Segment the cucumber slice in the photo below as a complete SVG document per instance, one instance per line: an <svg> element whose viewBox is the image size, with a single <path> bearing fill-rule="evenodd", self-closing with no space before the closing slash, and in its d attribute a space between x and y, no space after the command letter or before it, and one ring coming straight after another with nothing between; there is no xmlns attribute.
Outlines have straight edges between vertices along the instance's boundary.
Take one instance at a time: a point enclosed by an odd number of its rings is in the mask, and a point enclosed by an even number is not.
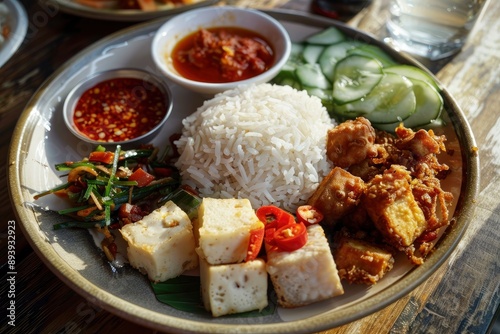
<svg viewBox="0 0 500 334"><path fill-rule="evenodd" d="M320 68L318 64L302 64L304 65L299 65L296 69L295 73L300 83L304 86L313 87L321 89L331 89L332 85L330 81L325 77Z"/></svg>
<svg viewBox="0 0 500 334"><path fill-rule="evenodd" d="M351 55L337 62L334 72L333 93L332 93L335 103L342 104L358 100L369 94L380 81L384 75L382 71L382 65L378 60L363 56L355 55Z"/></svg>
<svg viewBox="0 0 500 334"><path fill-rule="evenodd" d="M303 51L305 48L305 44L297 43L292 43L291 52L289 57L285 65L287 69L291 68L295 68L297 65L302 64L305 62L303 58Z"/></svg>
<svg viewBox="0 0 500 334"><path fill-rule="evenodd" d="M321 45L317 45L311 44L306 46L305 46L304 50L303 48L302 56L306 63L313 64L317 62L319 57L322 53L325 47Z"/></svg>
<svg viewBox="0 0 500 334"><path fill-rule="evenodd" d="M330 89L322 89L314 87L303 87L303 89L307 91L309 95L314 96L320 98L323 104L328 110L330 106L333 106L333 101Z"/></svg>
<svg viewBox="0 0 500 334"><path fill-rule="evenodd" d="M383 50L379 46L373 45L363 43L363 44L353 49L347 51L348 55L354 54L358 55L362 55L375 58L381 62L383 67L387 67L396 65L398 63Z"/></svg>
<svg viewBox="0 0 500 334"><path fill-rule="evenodd" d="M304 43L296 42L292 42L291 44L291 48L290 57L300 56L301 57L303 50L304 49L306 45Z"/></svg>
<svg viewBox="0 0 500 334"><path fill-rule="evenodd" d="M326 47L318 59L318 62L323 72L328 79L332 80L334 73L335 66L338 61L346 57L349 50L353 49L359 46L361 43L357 41L349 40L350 41L345 41L335 44Z"/></svg>
<svg viewBox="0 0 500 334"><path fill-rule="evenodd" d="M415 112L407 118L402 121L405 127L409 128L434 127L438 124L442 124L440 118L443 108L443 99L440 93L430 84L428 82L416 79L411 79L413 85L413 89L416 99L416 105ZM399 125L400 121L389 124L378 124L374 121L373 126L382 130L393 132L395 128Z"/></svg>
<svg viewBox="0 0 500 334"><path fill-rule="evenodd" d="M386 74L375 88L365 97L359 100L335 107L335 112L344 116L352 117L361 116L365 117L374 123L383 124L398 122L407 118L415 112L416 104L416 97L413 90L413 85L411 81L403 76L392 74Z"/></svg>
<svg viewBox="0 0 500 334"><path fill-rule="evenodd" d="M303 89L301 84L298 80L295 74L295 68L294 71L286 71L286 72L282 70L279 74L272 79L271 83L277 84L280 85L287 85L299 90Z"/></svg>
<svg viewBox="0 0 500 334"><path fill-rule="evenodd" d="M384 68L384 73L394 73L405 76L411 79L415 79L419 80L424 81L432 85L436 90L441 91L438 85L432 76L423 70L415 66L407 65L395 65L388 67Z"/></svg>
<svg viewBox="0 0 500 334"><path fill-rule="evenodd" d="M344 40L345 40L345 35L338 29L334 27L329 27L311 36L306 39L306 42L311 44L328 45L340 42Z"/></svg>

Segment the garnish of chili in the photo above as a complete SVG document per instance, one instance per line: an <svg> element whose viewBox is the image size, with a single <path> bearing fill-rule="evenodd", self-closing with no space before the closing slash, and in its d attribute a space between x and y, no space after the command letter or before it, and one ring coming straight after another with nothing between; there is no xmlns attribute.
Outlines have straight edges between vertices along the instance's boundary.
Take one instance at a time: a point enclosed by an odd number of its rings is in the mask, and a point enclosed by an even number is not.
<svg viewBox="0 0 500 334"><path fill-rule="evenodd" d="M116 78L104 81L86 90L78 100L73 117L75 126L80 133L92 140L103 142L121 142L139 137L147 133L162 121L168 109L166 97L162 90L150 82L135 78Z"/></svg>
<svg viewBox="0 0 500 334"><path fill-rule="evenodd" d="M270 44L264 37L253 31L235 27L217 27L206 29L201 29L185 37L177 43L172 52L173 67L185 78L201 82L220 83L231 82L243 80L259 75L269 69L274 61L274 52Z"/></svg>

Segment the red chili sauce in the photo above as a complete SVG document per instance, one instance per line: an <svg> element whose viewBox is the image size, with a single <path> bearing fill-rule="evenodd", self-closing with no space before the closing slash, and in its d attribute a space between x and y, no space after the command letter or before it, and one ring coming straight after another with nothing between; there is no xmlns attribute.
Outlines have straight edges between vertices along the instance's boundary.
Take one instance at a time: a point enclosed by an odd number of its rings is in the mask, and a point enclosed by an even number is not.
<svg viewBox="0 0 500 334"><path fill-rule="evenodd" d="M270 68L274 61L274 52L269 43L261 36L255 32L241 28L231 27L218 27L207 29L201 29L185 37L174 47L172 55L174 68L185 78L201 82L220 83L239 81L256 76Z"/></svg>
<svg viewBox="0 0 500 334"><path fill-rule="evenodd" d="M157 87L151 83L141 79L131 78L117 78L104 81L85 91L77 103L73 117L76 128L84 135L92 140L104 142L118 142L136 138L147 133L157 125L165 116L167 109L167 102L164 93Z"/></svg>

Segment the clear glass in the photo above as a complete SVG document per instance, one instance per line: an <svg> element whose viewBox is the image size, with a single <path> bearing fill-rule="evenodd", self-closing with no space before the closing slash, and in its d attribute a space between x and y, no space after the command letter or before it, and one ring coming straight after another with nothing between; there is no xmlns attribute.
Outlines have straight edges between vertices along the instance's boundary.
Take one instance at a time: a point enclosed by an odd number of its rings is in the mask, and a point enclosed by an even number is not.
<svg viewBox="0 0 500 334"><path fill-rule="evenodd" d="M388 37L386 41L397 49L433 60L445 58L458 52L464 44L477 19L486 0L392 0L390 6L390 18L387 24Z"/></svg>

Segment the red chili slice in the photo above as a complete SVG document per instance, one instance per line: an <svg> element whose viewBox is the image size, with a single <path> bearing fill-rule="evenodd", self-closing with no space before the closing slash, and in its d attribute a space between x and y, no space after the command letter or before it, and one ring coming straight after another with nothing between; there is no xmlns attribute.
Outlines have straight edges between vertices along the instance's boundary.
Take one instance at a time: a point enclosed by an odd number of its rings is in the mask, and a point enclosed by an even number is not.
<svg viewBox="0 0 500 334"><path fill-rule="evenodd" d="M105 151L103 152L99 151L95 151L90 153L89 157L89 161L92 162L100 162L104 164L108 164L108 165L113 163L114 155L114 153L109 151Z"/></svg>
<svg viewBox="0 0 500 334"><path fill-rule="evenodd" d="M276 229L291 223L295 223L295 218L288 212L273 205L269 205L267 206L263 206L256 210L256 214L259 219L265 224L266 229L270 228L274 228Z"/></svg>
<svg viewBox="0 0 500 334"><path fill-rule="evenodd" d="M291 223L293 224L286 225L276 230L274 234L273 241L276 246L281 250L290 252L301 248L306 244L308 239L307 230L303 223Z"/></svg>
<svg viewBox="0 0 500 334"><path fill-rule="evenodd" d="M264 237L264 228L258 228L260 229L255 229L250 231L250 236L247 254L245 261L251 261L256 259L261 249Z"/></svg>
<svg viewBox="0 0 500 334"><path fill-rule="evenodd" d="M136 181L138 187L143 187L147 185L152 182L155 178L154 176L148 173L141 168L137 168L131 175L128 179L130 181Z"/></svg>
<svg viewBox="0 0 500 334"><path fill-rule="evenodd" d="M323 219L324 217L322 213L316 208L310 205L304 205L298 207L296 212L297 220L298 222L302 222L306 227L315 224L320 223Z"/></svg>

